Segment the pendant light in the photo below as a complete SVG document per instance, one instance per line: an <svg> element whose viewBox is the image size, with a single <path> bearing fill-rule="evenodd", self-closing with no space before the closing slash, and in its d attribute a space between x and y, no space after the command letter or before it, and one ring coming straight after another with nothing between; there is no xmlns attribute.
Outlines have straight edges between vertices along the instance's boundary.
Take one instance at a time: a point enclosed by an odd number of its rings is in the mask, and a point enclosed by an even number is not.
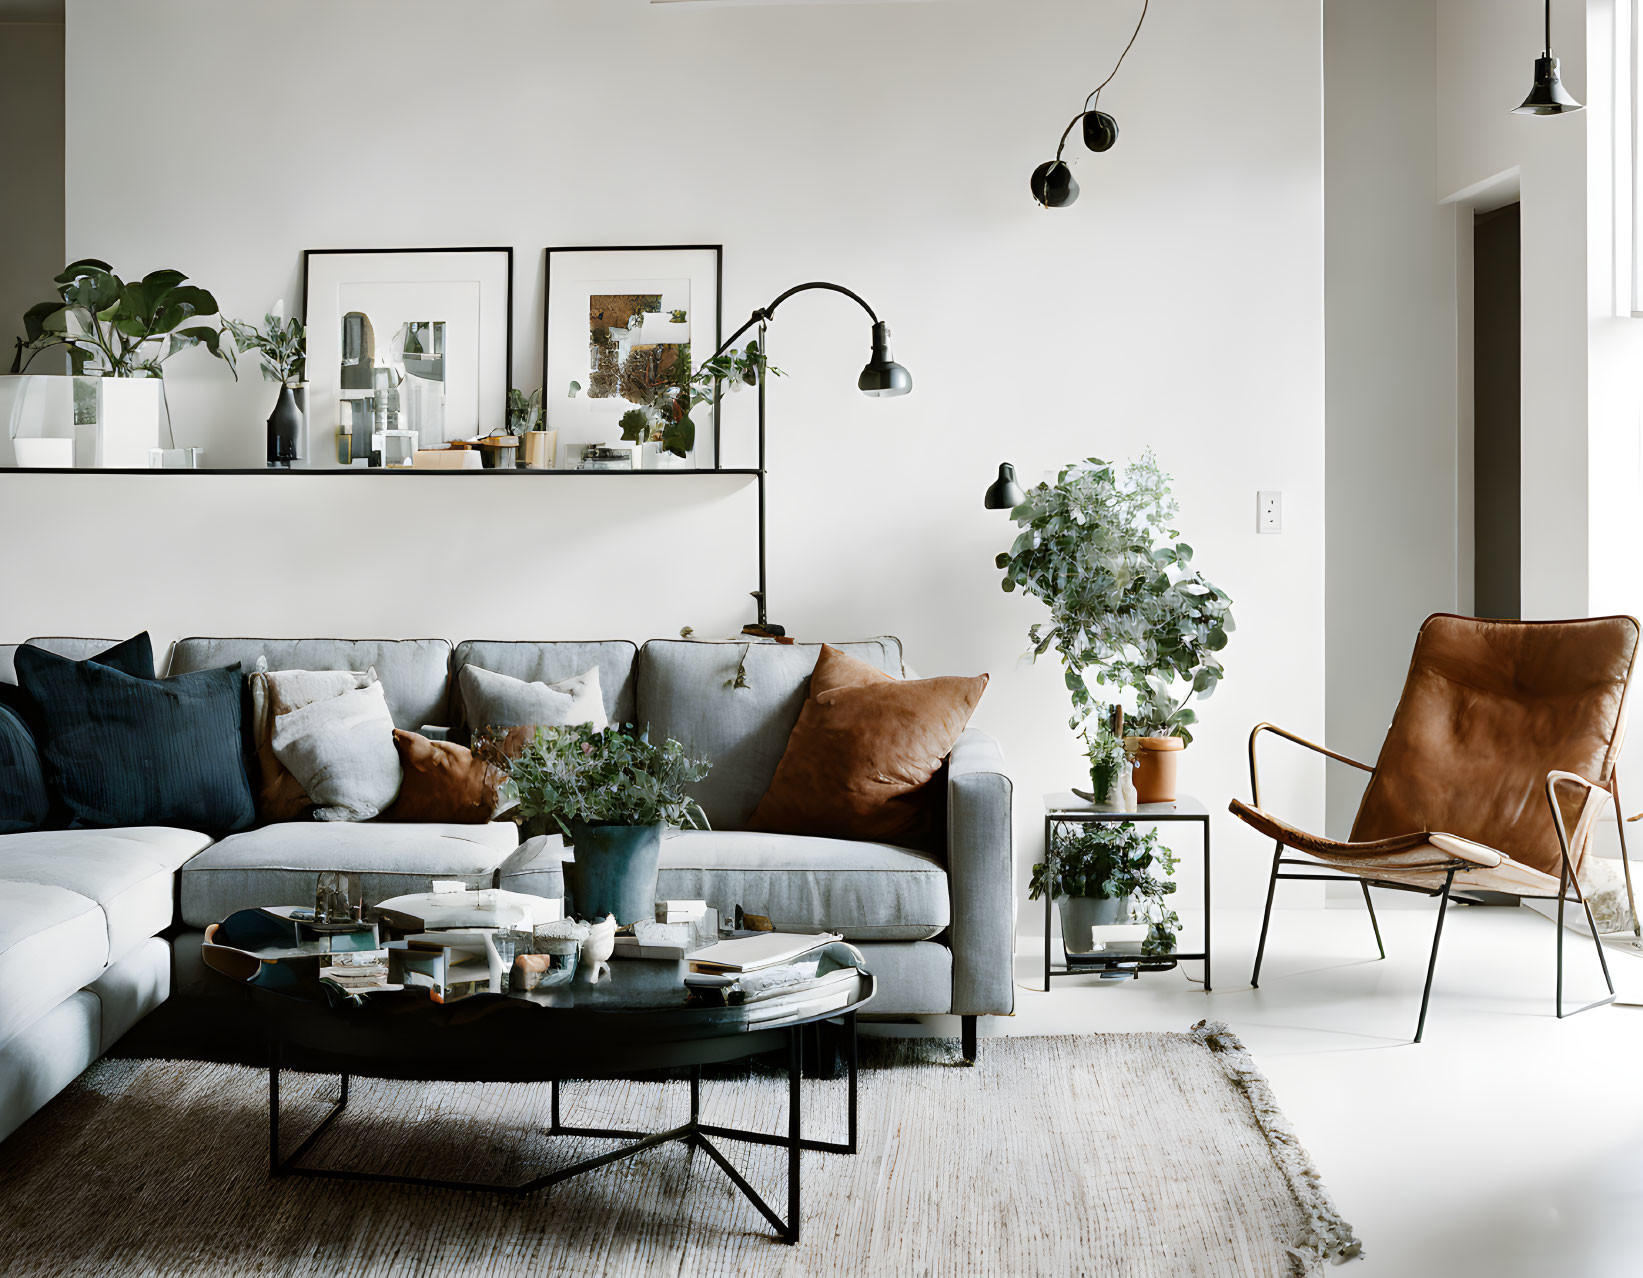
<svg viewBox="0 0 1643 1278"><path fill-rule="evenodd" d="M1110 150L1117 140L1118 126L1113 116L1098 109L1100 92L1117 74L1140 32L1151 0L1143 0L1143 6L1135 28L1112 71L1086 98L1083 109L1075 116L1062 133L1054 159L1036 166L1030 179L1030 190L1035 201L1043 208L1064 208L1075 202L1080 189L1063 155L1067 140L1075 127L1082 126L1082 136L1088 150L1098 154Z"/></svg>
<svg viewBox="0 0 1643 1278"><path fill-rule="evenodd" d="M1563 86L1559 70L1559 61L1551 52L1551 0L1545 0L1545 37L1544 52L1535 62L1534 85L1521 105L1513 109L1513 113L1529 115L1551 115L1580 111L1584 107Z"/></svg>

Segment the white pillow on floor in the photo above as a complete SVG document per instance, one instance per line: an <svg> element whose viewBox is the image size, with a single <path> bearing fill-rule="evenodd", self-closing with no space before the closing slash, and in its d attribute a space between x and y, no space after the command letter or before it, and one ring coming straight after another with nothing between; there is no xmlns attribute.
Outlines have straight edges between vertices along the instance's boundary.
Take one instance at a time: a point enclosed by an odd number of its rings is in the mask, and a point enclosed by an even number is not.
<svg viewBox="0 0 1643 1278"><path fill-rule="evenodd" d="M393 736L394 726L380 682L321 700L275 717L271 741L276 758L292 773L315 806L313 817L318 821L365 821L377 816L397 799L402 781L402 771Z"/></svg>

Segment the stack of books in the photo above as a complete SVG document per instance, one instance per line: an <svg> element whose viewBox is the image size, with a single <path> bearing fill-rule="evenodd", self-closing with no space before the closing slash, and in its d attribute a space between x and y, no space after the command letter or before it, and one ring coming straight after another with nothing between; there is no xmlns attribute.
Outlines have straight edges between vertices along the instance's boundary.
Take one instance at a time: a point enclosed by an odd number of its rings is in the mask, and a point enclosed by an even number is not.
<svg viewBox="0 0 1643 1278"><path fill-rule="evenodd" d="M617 959L639 959L680 962L717 936L717 913L701 900L670 900L657 903L654 921L643 920L631 925L631 935L625 927L615 938L613 957Z"/></svg>
<svg viewBox="0 0 1643 1278"><path fill-rule="evenodd" d="M826 1015L859 1001L864 986L857 952L834 933L807 934L768 932L719 942L692 955L685 981L694 1003L742 1009L749 1027L793 1019Z"/></svg>
<svg viewBox="0 0 1643 1278"><path fill-rule="evenodd" d="M449 1003L481 993L499 991L500 963L493 944L487 944L487 934L483 932L442 931L416 934L388 944L388 982L410 988L427 989L435 1002Z"/></svg>

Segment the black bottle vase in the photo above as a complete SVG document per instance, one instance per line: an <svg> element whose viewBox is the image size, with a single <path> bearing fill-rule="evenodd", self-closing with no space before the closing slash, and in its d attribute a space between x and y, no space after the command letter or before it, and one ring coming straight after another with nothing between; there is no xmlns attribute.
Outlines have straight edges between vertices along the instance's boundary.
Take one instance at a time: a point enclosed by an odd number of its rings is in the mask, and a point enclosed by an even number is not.
<svg viewBox="0 0 1643 1278"><path fill-rule="evenodd" d="M289 468L292 462L298 459L298 440L303 418L292 388L282 384L274 409L267 420L267 465L271 468Z"/></svg>

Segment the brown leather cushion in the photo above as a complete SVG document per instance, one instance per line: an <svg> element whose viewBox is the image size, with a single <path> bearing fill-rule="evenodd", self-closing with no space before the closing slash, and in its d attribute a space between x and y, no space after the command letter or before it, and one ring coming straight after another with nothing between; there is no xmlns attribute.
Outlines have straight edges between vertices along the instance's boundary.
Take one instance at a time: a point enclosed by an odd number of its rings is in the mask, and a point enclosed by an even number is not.
<svg viewBox="0 0 1643 1278"><path fill-rule="evenodd" d="M809 692L770 786L747 823L749 830L877 841L922 849L935 848L941 832L942 796L934 780L973 712L987 684L988 675L903 681L824 644L810 680Z"/></svg>
<svg viewBox="0 0 1643 1278"><path fill-rule="evenodd" d="M477 757L466 747L447 741L432 741L417 733L396 729L393 735L403 774L399 797L378 819L393 822L481 823L489 822L496 808L498 792L504 774Z"/></svg>
<svg viewBox="0 0 1643 1278"><path fill-rule="evenodd" d="M1561 769L1607 786L1619 747L1626 693L1638 645L1639 625L1632 617L1615 617L1553 622L1492 621L1439 614L1428 619L1418 635L1406 685L1350 835L1353 843L1373 842L1419 831L1444 831L1486 845L1547 874L1558 875L1561 854L1544 792L1548 770ZM1580 797L1564 793L1565 821L1572 830Z"/></svg>

